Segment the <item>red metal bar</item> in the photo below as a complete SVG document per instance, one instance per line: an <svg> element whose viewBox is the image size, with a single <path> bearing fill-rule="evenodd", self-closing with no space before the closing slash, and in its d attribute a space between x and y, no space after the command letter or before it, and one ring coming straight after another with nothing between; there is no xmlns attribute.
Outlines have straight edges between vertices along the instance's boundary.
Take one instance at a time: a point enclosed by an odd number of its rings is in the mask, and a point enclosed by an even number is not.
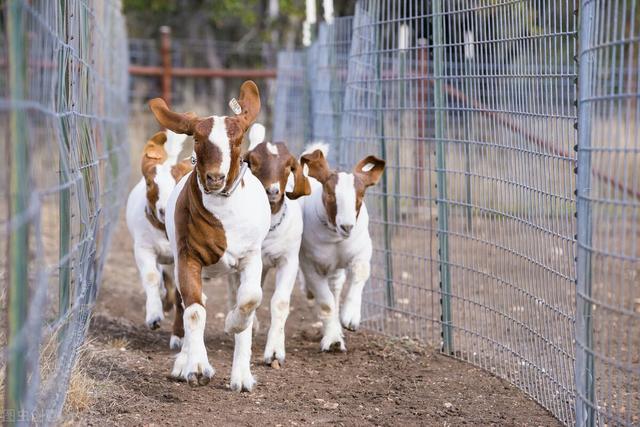
<svg viewBox="0 0 640 427"><path fill-rule="evenodd" d="M272 79L277 77L277 71L274 69L220 69L198 68L171 68L171 75L174 77L190 77L213 78L267 78ZM155 66L147 66L131 65L128 72L133 75L148 76L163 76L163 67Z"/></svg>

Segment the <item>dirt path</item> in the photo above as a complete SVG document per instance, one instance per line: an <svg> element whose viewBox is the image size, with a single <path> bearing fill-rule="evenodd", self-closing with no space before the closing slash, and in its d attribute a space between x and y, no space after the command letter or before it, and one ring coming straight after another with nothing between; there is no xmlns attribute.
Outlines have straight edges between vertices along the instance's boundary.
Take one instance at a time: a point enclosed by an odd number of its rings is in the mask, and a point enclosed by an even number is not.
<svg viewBox="0 0 640 427"><path fill-rule="evenodd" d="M70 415L73 421L86 425L296 425L327 424L350 425L559 425L548 413L509 384L471 366L443 356L408 340L393 340L364 332L346 333L348 352L344 354L323 354L319 352L320 331L315 326L316 319L296 288L287 329L287 362L281 370L260 364L268 325L268 304L263 304L258 311L261 327L254 341L253 372L259 383L252 393L235 394L228 387L234 341L223 333L226 285L213 282L205 283L205 291L209 297L205 338L210 360L217 373L207 387L196 388L168 379L174 353L168 349L170 325L166 319L159 331L150 331L144 325L144 298L135 267L128 233L121 222L116 233L90 332L90 340L82 366L92 385L90 404L84 411ZM271 295L272 282L265 288L265 299Z"/></svg>

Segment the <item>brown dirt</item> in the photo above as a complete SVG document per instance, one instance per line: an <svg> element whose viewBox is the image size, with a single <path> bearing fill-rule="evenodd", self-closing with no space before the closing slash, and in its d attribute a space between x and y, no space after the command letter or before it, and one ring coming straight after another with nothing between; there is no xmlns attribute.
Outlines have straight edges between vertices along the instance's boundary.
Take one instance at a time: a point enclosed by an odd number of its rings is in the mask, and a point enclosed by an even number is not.
<svg viewBox="0 0 640 427"><path fill-rule="evenodd" d="M122 222L116 232L90 331L88 355L82 368L97 386L89 392L93 403L82 412L66 413L70 422L86 425L299 425L322 424L355 425L560 425L551 415L511 385L477 368L441 355L433 350L408 339L392 339L366 332L346 333L347 353L324 354L319 352L320 330L314 327L315 317L298 290L294 291L293 308L287 326L287 362L280 370L265 366L260 362L268 325L268 304L263 303L258 311L261 327L255 339L252 371L259 381L252 393L233 394L228 388L234 340L223 333L226 285L210 281L204 285L209 298L205 338L210 360L217 373L207 387L195 388L167 378L175 353L169 350L170 324L166 319L159 331L150 331L144 325L144 298L133 259L130 238ZM273 284L266 285L264 301L268 301Z"/></svg>

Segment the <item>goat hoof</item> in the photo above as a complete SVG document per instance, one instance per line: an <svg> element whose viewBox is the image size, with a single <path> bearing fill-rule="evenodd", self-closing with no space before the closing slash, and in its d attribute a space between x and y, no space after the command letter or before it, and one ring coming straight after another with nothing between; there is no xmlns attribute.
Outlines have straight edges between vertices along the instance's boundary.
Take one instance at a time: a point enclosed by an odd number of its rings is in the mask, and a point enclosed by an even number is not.
<svg viewBox="0 0 640 427"><path fill-rule="evenodd" d="M351 324L342 324L343 328L352 332L353 332L357 331L358 327L358 326Z"/></svg>
<svg viewBox="0 0 640 427"><path fill-rule="evenodd" d="M321 350L324 352L335 352L337 351L342 352L346 352L346 347L343 340L341 339L330 342L326 341L323 339L321 343Z"/></svg>
<svg viewBox="0 0 640 427"><path fill-rule="evenodd" d="M156 329L160 328L161 318L153 318L155 319L148 320L146 323L148 327L152 330L156 330Z"/></svg>
<svg viewBox="0 0 640 427"><path fill-rule="evenodd" d="M174 350L178 350L181 349L183 343L183 339L175 335L172 335L170 339L170 349Z"/></svg>
<svg viewBox="0 0 640 427"><path fill-rule="evenodd" d="M232 380L230 384L230 389L235 392L251 392L255 386L256 382L253 376L249 375L249 377L242 380Z"/></svg>
<svg viewBox="0 0 640 427"><path fill-rule="evenodd" d="M207 375L202 373L201 373L192 372L187 375L187 381L189 385L193 387L202 386L209 384L210 380L210 376Z"/></svg>

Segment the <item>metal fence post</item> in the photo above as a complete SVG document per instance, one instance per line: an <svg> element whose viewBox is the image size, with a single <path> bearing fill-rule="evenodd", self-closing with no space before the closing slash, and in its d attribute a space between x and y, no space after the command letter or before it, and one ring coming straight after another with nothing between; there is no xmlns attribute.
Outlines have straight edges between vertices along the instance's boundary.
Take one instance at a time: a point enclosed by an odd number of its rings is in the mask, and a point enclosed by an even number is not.
<svg viewBox="0 0 640 427"><path fill-rule="evenodd" d="M382 174L382 220L384 229L385 265L385 303L387 308L393 308L395 305L393 262L391 228L389 222L389 205L388 200L389 194L388 173ZM383 90L382 83L382 72L381 55L376 55L376 133L380 143L380 157L387 160L387 151L384 121L385 120L382 102L382 94Z"/></svg>
<svg viewBox="0 0 640 427"><path fill-rule="evenodd" d="M172 71L171 48L171 29L167 26L160 27L161 39L161 50L162 72L162 96L166 103L170 106L172 93L171 88Z"/></svg>
<svg viewBox="0 0 640 427"><path fill-rule="evenodd" d="M434 90L435 138L436 142L437 186L439 258L441 299L443 353L448 354L453 354L453 341L451 308L450 301L451 289L449 265L448 228L448 216L446 168L444 133L444 64L443 7L442 0L437 0L432 3L433 7L433 46Z"/></svg>
<svg viewBox="0 0 640 427"><path fill-rule="evenodd" d="M29 190L28 145L26 130L26 115L22 107L13 105L10 109L10 218L15 222L10 224L9 236L8 281L8 298L7 305L8 315L6 381L4 411L21 411L27 383L27 369L24 355L26 350L26 340L22 330L25 324L28 306L28 244L29 222L23 217L28 209ZM11 102L18 102L26 98L26 58L23 2L19 0L9 1L7 8L7 25L9 69L9 86Z"/></svg>
<svg viewBox="0 0 640 427"><path fill-rule="evenodd" d="M595 382L593 348L593 334L591 298L592 278L591 262L592 232L590 195L591 187L591 119L593 74L595 58L595 52L591 50L593 25L595 10L595 1L586 0L581 2L579 38L578 111L577 195L577 255L576 324L575 328L576 344L575 378L576 384L576 426L593 426L595 422Z"/></svg>

